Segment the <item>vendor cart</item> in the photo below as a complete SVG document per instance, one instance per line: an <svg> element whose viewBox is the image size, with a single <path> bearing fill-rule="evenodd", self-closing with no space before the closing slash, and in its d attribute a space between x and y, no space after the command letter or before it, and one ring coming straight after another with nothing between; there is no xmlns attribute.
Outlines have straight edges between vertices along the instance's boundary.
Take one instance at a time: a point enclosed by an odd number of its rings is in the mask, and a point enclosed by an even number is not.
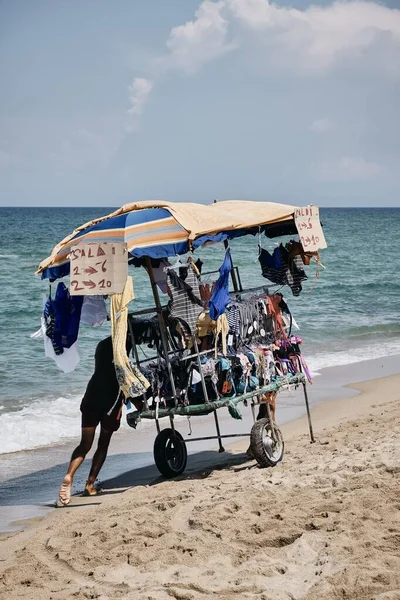
<svg viewBox="0 0 400 600"><path fill-rule="evenodd" d="M38 272L46 279L54 280L71 274L70 294L121 294L126 275L116 284L118 277L106 272L108 256L105 244L116 261L118 243L127 250L122 259L127 264L144 267L148 273L154 298L154 306L128 314L126 324L132 343L132 360L135 368L146 375L151 385L133 400L138 409L127 414L127 423L135 429L142 418L154 420L157 432L154 444L154 460L161 474L169 478L182 474L187 464L187 442L218 439L219 451L224 452L223 439L244 436L239 433L222 433L217 410L226 407L233 418L241 418L241 407L250 407L254 423L250 433L250 451L261 467L274 466L283 459L284 445L282 434L274 420L272 401L280 390L303 387L311 441L314 442L307 392L307 381L310 377L296 339L291 338L291 316L286 303L269 290L278 281L293 283L289 270L266 265L264 276L271 282L249 289L243 289L239 271L231 261L229 240L246 235L264 235L270 238L299 234L299 256L313 258L319 263L318 249L325 247L317 206L298 209L292 206L264 202L222 201L210 205L149 201L126 205L104 217L82 225L55 247L50 257L41 263ZM224 244L229 260L229 284L221 271L215 286L224 285L224 305L217 310L212 303L215 291L208 300L218 318L208 318L214 333L207 332L205 337L214 339L211 346L199 347L198 329L180 316L183 292L188 294L189 314L194 305L192 287L173 273L173 266L169 265L169 293L177 285L168 305L162 304L154 266L170 257L189 257L179 268L193 269L200 282L201 277L194 265L194 255L202 246L220 242ZM203 416L211 413L214 419L216 434L212 436L183 438L174 425L177 416ZM230 301L239 310L252 305L251 325L235 335L236 320L223 330ZM154 332L156 343L151 358L140 359L140 339L145 327ZM78 250L90 246L97 248L97 262L82 270L72 261L83 256L86 261L91 258ZM210 367L210 360L223 375L217 383L215 373L207 376L205 366ZM205 300L201 307L201 314L212 312ZM233 375L233 364L242 371L241 376ZM161 428L161 419L169 420L169 427ZM160 382L160 373L165 373L166 379ZM124 392L127 402L133 396Z"/></svg>

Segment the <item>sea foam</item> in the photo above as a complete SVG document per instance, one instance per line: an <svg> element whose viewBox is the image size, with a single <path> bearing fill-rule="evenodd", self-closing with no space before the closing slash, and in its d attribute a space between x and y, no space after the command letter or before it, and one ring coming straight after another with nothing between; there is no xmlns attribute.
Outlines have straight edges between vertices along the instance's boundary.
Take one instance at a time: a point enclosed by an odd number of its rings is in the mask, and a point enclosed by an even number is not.
<svg viewBox="0 0 400 600"><path fill-rule="evenodd" d="M9 453L49 446L80 438L81 430L81 414L80 409L81 395L70 397L60 397L56 399L45 398L33 400L22 409L0 414L0 454ZM121 421L121 428L129 428L126 422L125 409Z"/></svg>

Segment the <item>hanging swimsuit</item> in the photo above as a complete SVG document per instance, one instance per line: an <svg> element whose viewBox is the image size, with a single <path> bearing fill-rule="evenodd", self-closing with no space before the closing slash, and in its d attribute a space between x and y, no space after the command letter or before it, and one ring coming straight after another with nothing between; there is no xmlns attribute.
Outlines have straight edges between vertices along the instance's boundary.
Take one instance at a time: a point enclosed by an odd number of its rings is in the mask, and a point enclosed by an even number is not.
<svg viewBox="0 0 400 600"><path fill-rule="evenodd" d="M281 310L279 305L282 299L281 295L274 295L272 296L268 296L268 310L269 314L273 317L275 324L274 330L275 336L279 331L283 338L287 338L282 316Z"/></svg>
<svg viewBox="0 0 400 600"><path fill-rule="evenodd" d="M229 276L232 269L232 262L229 247L226 252L224 261L219 270L220 275L215 285L215 288L209 302L209 307L210 315L213 320L217 320L219 316L225 312L227 306L231 301L229 293Z"/></svg>
<svg viewBox="0 0 400 600"><path fill-rule="evenodd" d="M236 303L232 303L228 308L227 313L227 317L229 325L229 330L231 334L237 335L239 331L239 309L237 304Z"/></svg>
<svg viewBox="0 0 400 600"><path fill-rule="evenodd" d="M189 329L191 334L194 334L196 329L196 322L199 315L202 311L202 302L200 298L199 285L198 280L192 267L188 264L186 277L184 280L180 277L171 269L168 271L167 280L172 298L171 316L184 322Z"/></svg>
<svg viewBox="0 0 400 600"><path fill-rule="evenodd" d="M217 358L218 352L218 346L219 336L221 333L222 345L222 353L225 357L227 353L227 337L229 330L229 326L227 318L225 314L221 314L217 319L216 324L215 347L215 358Z"/></svg>
<svg viewBox="0 0 400 600"><path fill-rule="evenodd" d="M290 287L294 296L299 296L302 290L301 282L308 278L303 268L302 258L299 256L290 257L289 251L281 244L279 248L280 255L282 263L286 265L286 275L287 283Z"/></svg>
<svg viewBox="0 0 400 600"><path fill-rule="evenodd" d="M70 348L76 341L78 337L79 327L83 300L83 296L71 296L68 290L63 282L59 282L56 291L54 303L54 319L53 342L58 346L64 348Z"/></svg>
<svg viewBox="0 0 400 600"><path fill-rule="evenodd" d="M199 290L201 299L203 303L204 308L208 308L209 302L210 299L214 291L215 285L215 283L209 284L211 283L206 283L202 284L199 284Z"/></svg>
<svg viewBox="0 0 400 600"><path fill-rule="evenodd" d="M281 257L280 248L276 247L272 255L266 250L260 247L258 260L259 260L261 267L263 276L272 282L281 285L287 285L287 271L288 265L283 262Z"/></svg>

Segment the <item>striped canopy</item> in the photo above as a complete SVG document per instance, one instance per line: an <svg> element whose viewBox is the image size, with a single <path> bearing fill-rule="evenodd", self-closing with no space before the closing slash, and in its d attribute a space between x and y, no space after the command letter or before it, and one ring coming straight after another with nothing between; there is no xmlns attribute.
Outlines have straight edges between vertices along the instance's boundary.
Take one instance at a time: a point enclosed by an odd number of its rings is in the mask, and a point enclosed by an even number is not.
<svg viewBox="0 0 400 600"><path fill-rule="evenodd" d="M58 244L53 250L52 254L40 264L37 274L41 273L42 278L56 279L69 274L70 265L69 254L73 245L82 242L126 242L130 257L148 256L152 258L161 258L183 254L204 244L209 241L220 241L263 230L271 237L285 233L295 233L293 215L295 206L261 202L239 201L223 201L208 205L189 203L176 203L157 201L147 201L127 205L108 215L85 224L78 228Z"/></svg>

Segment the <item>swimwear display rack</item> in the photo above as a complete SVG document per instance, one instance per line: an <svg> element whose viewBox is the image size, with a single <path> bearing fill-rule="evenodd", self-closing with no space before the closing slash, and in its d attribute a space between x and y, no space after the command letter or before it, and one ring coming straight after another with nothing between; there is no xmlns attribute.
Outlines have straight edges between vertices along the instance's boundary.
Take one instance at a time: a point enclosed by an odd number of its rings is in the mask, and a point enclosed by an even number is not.
<svg viewBox="0 0 400 600"><path fill-rule="evenodd" d="M205 379L200 361L200 355L213 352L213 350L199 351L195 335L192 336L194 352L184 357L180 360L196 359L199 369L205 402L195 405L178 405L177 401L175 407L137 410L127 414L127 424L135 429L141 419L155 420L157 434L154 444L154 460L161 474L169 478L177 476L185 470L187 461L187 443L211 440L218 440L219 452L225 452L222 440L227 438L250 437L251 451L261 467L274 466L283 459L284 445L282 434L272 418L269 402L264 399L267 393L275 393L288 388L302 386L303 390L311 443L315 442L312 424L307 389L306 376L303 372L276 378L272 383L249 392L231 397L209 400ZM128 323L133 346L132 351L137 367L141 364L132 325L132 317L152 314L156 314L158 319L164 356L173 394L176 399L176 388L170 360L170 356L174 353L169 346L167 328L163 315L166 308L162 306L150 259L146 257L146 266L149 276L155 303L154 307L129 313ZM205 416L213 412L216 435L185 438L175 429L174 416ZM239 405L246 405L249 401L254 425L250 433L222 433L217 413L218 409L226 407L234 418L241 418ZM232 268L231 277L233 289L231 297L258 292L267 292L267 285L246 289L242 287L238 266ZM263 419L256 420L255 408L261 404L265 405L265 415ZM170 428L161 429L160 422L164 418L169 418ZM154 360L153 356L144 361ZM225 248L229 247L226 241ZM145 407L147 402L144 396Z"/></svg>

